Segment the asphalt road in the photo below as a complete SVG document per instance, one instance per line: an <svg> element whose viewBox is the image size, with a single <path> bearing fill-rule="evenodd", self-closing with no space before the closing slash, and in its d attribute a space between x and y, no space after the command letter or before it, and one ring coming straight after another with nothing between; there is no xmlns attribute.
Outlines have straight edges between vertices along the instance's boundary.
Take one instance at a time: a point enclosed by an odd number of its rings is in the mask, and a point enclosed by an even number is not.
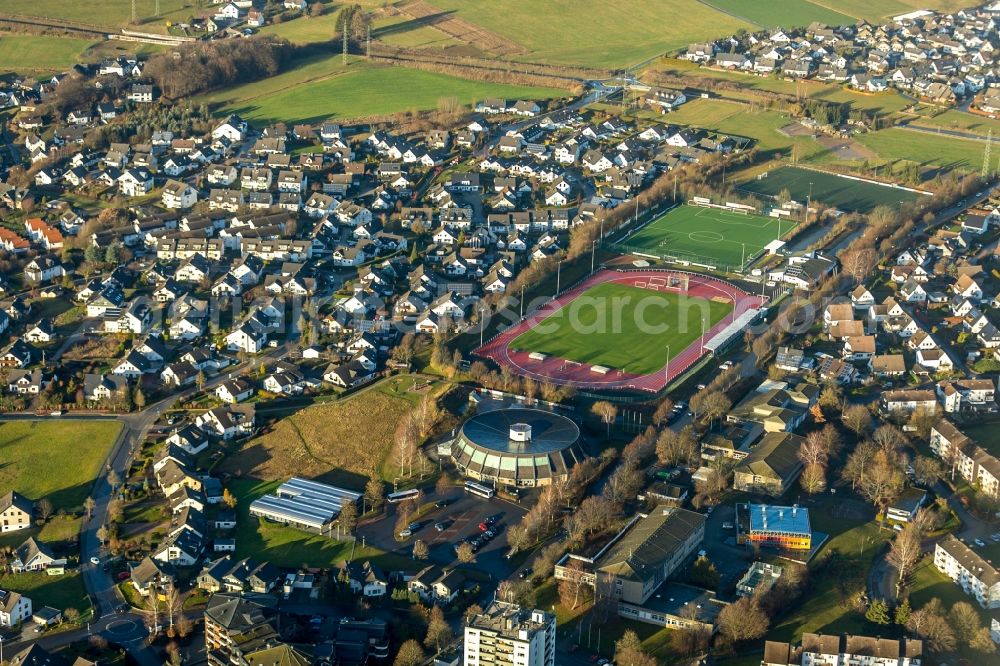
<svg viewBox="0 0 1000 666"><path fill-rule="evenodd" d="M94 605L95 620L85 628L51 635L39 634L38 638L6 644L3 649L13 651L26 646L36 640L44 647L60 647L93 634L100 634L110 642L121 645L142 665L159 666L164 660L157 650L145 645L147 634L142 613L131 611L118 615L115 610L125 602L117 588L111 574L102 570L106 555L96 533L108 520L108 511L113 492L105 472L95 481L91 496L95 502L92 518L84 520L80 536L80 565L84 583ZM195 393L199 389L192 387L148 405L144 410L116 417L123 425L123 430L114 444L105 466L105 471L114 469L120 479L125 479L131 466L133 456L158 420L174 403ZM207 381L203 389L211 390L233 375L249 369L260 363L283 358L292 350L285 344L268 350L251 362L235 366ZM36 415L4 414L3 419L37 419ZM58 417L66 420L108 418L94 415ZM97 557L102 564L91 564L91 557Z"/></svg>

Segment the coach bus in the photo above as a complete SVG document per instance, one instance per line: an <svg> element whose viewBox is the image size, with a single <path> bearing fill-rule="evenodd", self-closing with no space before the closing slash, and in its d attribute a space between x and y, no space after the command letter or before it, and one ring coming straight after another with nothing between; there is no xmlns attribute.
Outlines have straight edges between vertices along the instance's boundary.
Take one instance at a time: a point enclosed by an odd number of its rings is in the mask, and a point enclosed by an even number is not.
<svg viewBox="0 0 1000 666"><path fill-rule="evenodd" d="M484 498L489 499L495 495L495 491L493 488L471 481L466 481L464 486L466 491Z"/></svg>
<svg viewBox="0 0 1000 666"><path fill-rule="evenodd" d="M398 503L410 499L416 499L420 494L420 489L408 489L410 490L405 490L388 494L386 498L389 503Z"/></svg>

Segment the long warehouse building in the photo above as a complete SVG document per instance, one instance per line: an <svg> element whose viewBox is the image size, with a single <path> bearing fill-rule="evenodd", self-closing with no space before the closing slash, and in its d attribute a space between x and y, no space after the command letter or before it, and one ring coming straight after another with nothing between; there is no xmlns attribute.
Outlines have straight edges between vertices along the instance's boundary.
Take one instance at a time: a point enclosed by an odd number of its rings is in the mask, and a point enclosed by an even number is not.
<svg viewBox="0 0 1000 666"><path fill-rule="evenodd" d="M278 487L274 494L265 495L254 501L250 507L250 515L259 517L307 530L321 532L327 532L345 504L359 502L361 494L353 491L297 477L293 477Z"/></svg>

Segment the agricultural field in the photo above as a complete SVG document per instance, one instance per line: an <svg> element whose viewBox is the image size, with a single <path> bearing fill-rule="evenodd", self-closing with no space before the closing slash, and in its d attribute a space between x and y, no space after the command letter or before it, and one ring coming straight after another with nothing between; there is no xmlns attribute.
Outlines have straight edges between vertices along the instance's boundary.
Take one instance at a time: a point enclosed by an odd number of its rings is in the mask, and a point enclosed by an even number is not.
<svg viewBox="0 0 1000 666"><path fill-rule="evenodd" d="M791 231L798 224L793 221L753 215L745 215L717 209L683 205L669 211L623 241L631 251L638 251L657 256L671 256L709 265L723 265L735 269L740 267L752 256L762 251L767 244Z"/></svg>
<svg viewBox="0 0 1000 666"><path fill-rule="evenodd" d="M785 190L794 200L804 204L811 194L812 200L847 211L868 212L880 205L896 206L901 202L915 201L921 195L902 189L849 179L830 173L789 166L767 172L766 178L749 180L740 186L742 190L767 197L777 197Z"/></svg>
<svg viewBox="0 0 1000 666"><path fill-rule="evenodd" d="M812 4L823 6L847 15L872 22L878 22L886 20L894 16L922 9L929 9L949 12L969 6L969 0L930 0L926 2L919 0L879 0L875 3L868 0L811 0Z"/></svg>
<svg viewBox="0 0 1000 666"><path fill-rule="evenodd" d="M594 0L509 0L500 3L487 0L431 0L431 4L445 11L455 11L458 16L520 44L529 51L527 58L535 62L610 67L626 66L668 51L685 47L691 42L730 34L742 28L751 29L751 25L717 11L695 0L636 0L626 3L607 3Z"/></svg>
<svg viewBox="0 0 1000 666"><path fill-rule="evenodd" d="M510 346L517 351L538 352L583 364L599 365L640 375L656 372L664 367L669 359L680 355L700 337L702 331L701 317L706 316L705 329L709 329L733 311L732 304L667 291L655 292L641 288L609 282L591 287L568 304L513 340ZM636 357L635 349L645 350L642 355Z"/></svg>
<svg viewBox="0 0 1000 666"><path fill-rule="evenodd" d="M237 453L228 457L222 466L227 472L256 479L285 479L296 475L360 489L372 473L380 474L389 455L397 422L425 395L406 388L398 388L388 380L345 399L311 406L279 420L273 427L243 445Z"/></svg>
<svg viewBox="0 0 1000 666"><path fill-rule="evenodd" d="M373 22L372 37L388 44L404 48L440 48L444 49L464 45L462 42L433 27L421 24L404 15L397 15L378 18Z"/></svg>
<svg viewBox="0 0 1000 666"><path fill-rule="evenodd" d="M804 27L816 22L832 25L845 25L855 23L857 19L807 0L771 0L767 3L756 0L706 0L707 4L725 13L739 18L762 28L771 29L778 27Z"/></svg>
<svg viewBox="0 0 1000 666"><path fill-rule="evenodd" d="M82 60L84 52L96 43L92 40L61 36L0 33L0 71L9 71L39 73L64 71Z"/></svg>
<svg viewBox="0 0 1000 666"><path fill-rule="evenodd" d="M2 4L2 13L56 19L90 25L103 28L117 28L130 24L132 3L119 0L89 0L85 2L73 2L65 0L5 0ZM189 0L159 0L160 17L153 19L157 0L135 0L136 12L139 19L138 24L142 29L157 32L165 32L144 24L158 23L162 25L166 20L182 21L192 14L199 14L203 12Z"/></svg>
<svg viewBox="0 0 1000 666"><path fill-rule="evenodd" d="M858 141L875 152L884 159L898 159L911 161L923 166L933 166L945 169L978 170L981 165L985 142L898 128L890 128L857 136Z"/></svg>
<svg viewBox="0 0 1000 666"><path fill-rule="evenodd" d="M0 422L0 460L4 461L0 469L0 488L15 490L32 500L48 498L56 509L74 509L81 506L90 492L93 481L102 471L104 462L121 429L121 423L109 420L63 420L53 419L48 421L12 421ZM73 460L73 465L65 464L67 460Z"/></svg>
<svg viewBox="0 0 1000 666"><path fill-rule="evenodd" d="M332 119L385 115L411 110L434 109L442 98L454 97L462 104L469 104L487 97L505 97L515 99L543 99L566 95L562 90L480 82L446 75L398 67L373 66L357 59L344 68L338 56L313 61L274 77L215 93L200 99L219 106L219 113L237 113L249 121L268 123L280 121L291 123L311 123Z"/></svg>

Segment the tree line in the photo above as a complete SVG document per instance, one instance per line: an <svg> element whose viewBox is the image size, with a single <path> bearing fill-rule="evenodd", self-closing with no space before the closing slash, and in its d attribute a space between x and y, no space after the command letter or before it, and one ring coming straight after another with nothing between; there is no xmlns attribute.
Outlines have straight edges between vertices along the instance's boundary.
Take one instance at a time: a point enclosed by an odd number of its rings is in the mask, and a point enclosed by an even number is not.
<svg viewBox="0 0 1000 666"><path fill-rule="evenodd" d="M164 96L175 99L226 86L254 81L274 76L287 67L297 51L286 39L269 36L257 36L247 39L235 39L184 44L176 49L151 56L143 73L154 82Z"/></svg>

